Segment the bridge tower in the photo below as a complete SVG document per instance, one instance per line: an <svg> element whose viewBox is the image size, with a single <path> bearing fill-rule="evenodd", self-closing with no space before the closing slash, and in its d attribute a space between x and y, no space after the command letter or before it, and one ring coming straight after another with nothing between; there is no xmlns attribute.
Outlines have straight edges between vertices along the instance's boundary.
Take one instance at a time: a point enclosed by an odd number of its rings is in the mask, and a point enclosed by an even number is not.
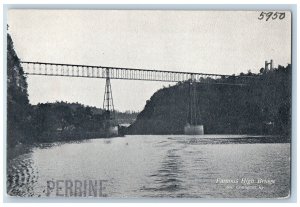
<svg viewBox="0 0 300 207"><path fill-rule="evenodd" d="M269 70L272 71L273 69L273 61L271 58L270 62L265 61L265 70Z"/></svg>
<svg viewBox="0 0 300 207"><path fill-rule="evenodd" d="M196 82L195 78L193 74L191 74L191 78L189 82L189 99L188 118L187 123L184 128L184 133L188 135L202 135L204 134L204 130L203 125L199 125L198 122L198 118L199 114L197 108L197 97Z"/></svg>
<svg viewBox="0 0 300 207"><path fill-rule="evenodd" d="M113 100L111 85L110 78L110 72L109 68L106 68L106 79L104 97L103 104L103 108L105 116L105 128L107 137L114 136L118 135L118 127L116 126L115 119L115 114Z"/></svg>
<svg viewBox="0 0 300 207"><path fill-rule="evenodd" d="M188 114L189 112L188 119L188 123L191 125L197 125L198 119L197 121L198 115L197 105L196 94L196 85L195 80L192 79L189 83L189 105Z"/></svg>

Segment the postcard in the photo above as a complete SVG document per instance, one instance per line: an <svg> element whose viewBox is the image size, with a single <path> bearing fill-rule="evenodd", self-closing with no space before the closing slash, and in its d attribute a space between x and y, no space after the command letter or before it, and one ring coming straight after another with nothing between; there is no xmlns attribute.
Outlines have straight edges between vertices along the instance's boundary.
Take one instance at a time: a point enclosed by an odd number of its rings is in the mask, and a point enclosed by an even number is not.
<svg viewBox="0 0 300 207"><path fill-rule="evenodd" d="M69 10L9 9L7 19L7 151L6 192L11 197L118 198L193 198L206 199L233 198L256 199L276 198L285 199L291 196L291 159L292 49L292 11L266 10L249 11L183 10Z"/></svg>

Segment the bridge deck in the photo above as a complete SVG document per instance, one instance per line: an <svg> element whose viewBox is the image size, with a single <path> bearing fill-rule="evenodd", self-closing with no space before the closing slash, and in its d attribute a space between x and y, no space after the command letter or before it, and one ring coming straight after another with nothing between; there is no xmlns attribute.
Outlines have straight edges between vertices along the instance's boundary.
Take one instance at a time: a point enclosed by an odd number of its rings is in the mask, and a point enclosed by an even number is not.
<svg viewBox="0 0 300 207"><path fill-rule="evenodd" d="M25 74L30 75L58 76L76 77L91 78L103 78L118 79L135 80L154 81L173 82L177 82L190 80L194 80L199 82L204 81L208 79L215 79L213 80L228 78L233 76L228 75L203 73L185 72L174 71L142 69L125 68L115 67L96 66L86 65L62 64L56 63L32 62L22 61L21 63L24 70ZM242 78L238 76L234 78Z"/></svg>

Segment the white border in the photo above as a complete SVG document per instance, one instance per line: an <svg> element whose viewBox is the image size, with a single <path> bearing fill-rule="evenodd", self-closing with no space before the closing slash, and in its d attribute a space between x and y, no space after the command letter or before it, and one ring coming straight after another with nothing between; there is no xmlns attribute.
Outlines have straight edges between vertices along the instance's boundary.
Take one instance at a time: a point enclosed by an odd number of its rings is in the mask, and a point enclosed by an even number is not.
<svg viewBox="0 0 300 207"><path fill-rule="evenodd" d="M69 3L76 4L93 4L97 3L110 4L108 5L101 5L109 8L115 8L119 6L114 4L124 4L126 3L128 7L137 6L136 4L158 4L153 7L157 7L159 3L160 5L165 4L171 3L181 7L188 6L185 4L197 4L202 3L209 4L211 5L202 5L204 8L208 6L213 7L212 3L213 4L247 4L251 3L260 4L295 4L298 2L295 0L277 0L261 1L255 0L249 1L249 0L241 2L236 0L232 1L213 0L209 1L209 0L200 2L196 0L180 0L182 1L176 0L171 1L165 0L161 0L143 1L143 2L136 0L135 1L109 0L98 1L92 0L74 0L70 1L66 0L46 0L42 1L34 0L29 1L15 0L2 0L1 14L3 14L3 4L22 4L27 3L34 7L33 3L34 4L55 4L62 4L63 7L75 6L73 5L65 5ZM241 203L235 203L239 200L233 200L227 199L225 200L216 200L204 201L207 202L213 202L211 203L205 203L205 206L241 206ZM259 203L258 204L259 200L255 200L255 203L242 203L243 206L282 206L283 204L281 200L278 200L279 203ZM297 82L300 73L297 73L297 78L293 76L293 102L298 103L298 97L294 90L299 91ZM4 70L0 70L0 76L1 86L0 95L2 100L6 100L5 94L5 85L3 77L4 73ZM135 204L129 203L122 204L120 203L102 203L99 205L114 206L136 206L141 204L135 202L143 202L143 200L134 200ZM1 115L0 132L3 136L3 131L5 128L5 123L3 123L4 110L6 102L1 102ZM162 200L164 203L158 205L165 206L182 206L180 205L189 206L197 206L200 204L194 203L185 204L181 203L166 203ZM24 204L18 203L5 203L5 206L39 206L42 204L36 203L28 203ZM3 177L4 167L3 169L4 164L2 161L1 165L2 169L0 172L4 182L1 182L0 191L1 200L3 200L3 185L6 179ZM56 203L55 206L82 206L82 203L73 204L67 203L64 200L57 201L55 202L65 202L60 204ZM299 157L295 155L292 159L294 163L292 167L297 167L297 171L299 170L298 166L295 161L299 161ZM4 57L3 50L1 50L1 60L0 64L4 67ZM296 206L296 203L289 203L283 205L290 206ZM293 125L294 129L298 128L298 122L296 128L296 123L294 119ZM254 5L244 5L250 9L256 6ZM1 41L5 40L3 32L1 34ZM89 203L90 206L95 206L100 204L94 203ZM49 206L54 205L50 203L45 203L42 205ZM4 161L3 160L3 153L0 153L0 160ZM143 204L146 206L153 206L152 202L147 204ZM297 18L297 31L299 27L299 22ZM293 47L297 47L299 43L295 44L295 40ZM3 30L3 23L3 19L1 22L1 27ZM293 61L299 57L299 53L297 57L293 57ZM253 202L254 200L248 200L245 202ZM294 104L293 113L295 113L295 105ZM299 142L297 142L297 148L299 149ZM297 186L299 186L299 178L297 181ZM114 200L117 202L122 202L122 200ZM293 138L297 138L296 133ZM188 200L184 201L179 202L189 202ZM173 202L178 202L178 200L174 200ZM270 200L269 202L274 202L274 200ZM154 5L149 5L147 6L151 7ZM199 198L199 202L203 202ZM227 5L228 7L233 6L231 5ZM162 5L167 7L169 5ZM297 118L299 114L297 111ZM129 4L134 4L136 5L128 5ZM89 6L87 5L80 5L83 6ZM84 200L80 200L81 203ZM159 202L158 200L153 202ZM85 207L88 204L84 204ZM203 203L199 205L204 205ZM219 6L215 5L217 7ZM297 7L298 10L298 4ZM294 68L294 62L293 65ZM292 146L294 148L296 147ZM299 190L298 193L299 196Z"/></svg>

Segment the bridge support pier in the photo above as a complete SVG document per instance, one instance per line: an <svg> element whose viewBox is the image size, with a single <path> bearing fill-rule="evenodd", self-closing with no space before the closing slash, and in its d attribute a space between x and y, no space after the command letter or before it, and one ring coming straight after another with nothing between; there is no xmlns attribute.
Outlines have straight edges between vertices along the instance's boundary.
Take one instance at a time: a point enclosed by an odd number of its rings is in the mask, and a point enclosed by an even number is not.
<svg viewBox="0 0 300 207"><path fill-rule="evenodd" d="M110 72L109 68L106 68L106 77L105 90L104 94L103 107L105 118L105 124L104 128L105 128L106 137L118 136L118 127L116 123L115 116L115 115L112 92L110 78Z"/></svg>
<svg viewBox="0 0 300 207"><path fill-rule="evenodd" d="M194 75L195 74L191 74L191 78L189 82L189 101L188 118L187 123L184 127L184 134L189 135L203 135L204 133L204 126L198 124L198 117L199 115L197 107L197 100L196 81Z"/></svg>
<svg viewBox="0 0 300 207"><path fill-rule="evenodd" d="M203 125L194 125L186 124L184 128L184 133L187 135L203 135L204 133L204 129Z"/></svg>

